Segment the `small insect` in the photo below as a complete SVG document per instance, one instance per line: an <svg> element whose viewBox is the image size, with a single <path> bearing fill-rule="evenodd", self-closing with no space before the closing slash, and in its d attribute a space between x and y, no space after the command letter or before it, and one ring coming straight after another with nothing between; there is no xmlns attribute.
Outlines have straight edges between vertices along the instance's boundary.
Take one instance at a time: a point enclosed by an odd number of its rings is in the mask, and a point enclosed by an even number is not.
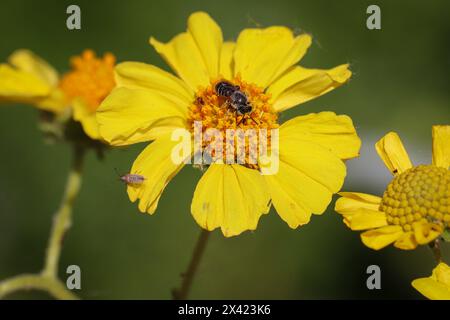
<svg viewBox="0 0 450 320"><path fill-rule="evenodd" d="M202 97L197 97L196 101L197 101L198 104L203 105L204 105L204 101Z"/></svg>
<svg viewBox="0 0 450 320"><path fill-rule="evenodd" d="M137 174L133 174L129 173L124 175L121 175L115 168L115 170L118 175L120 180L128 185L138 185L142 184L145 180L145 177L141 175Z"/></svg>
<svg viewBox="0 0 450 320"><path fill-rule="evenodd" d="M244 115L248 114L250 118L257 124L258 124L250 115L253 109L249 102L246 94L240 90L240 87L232 84L226 81L219 81L215 86L215 90L218 95L227 98L227 103L234 111L238 115ZM245 117L242 117L237 126L243 121Z"/></svg>

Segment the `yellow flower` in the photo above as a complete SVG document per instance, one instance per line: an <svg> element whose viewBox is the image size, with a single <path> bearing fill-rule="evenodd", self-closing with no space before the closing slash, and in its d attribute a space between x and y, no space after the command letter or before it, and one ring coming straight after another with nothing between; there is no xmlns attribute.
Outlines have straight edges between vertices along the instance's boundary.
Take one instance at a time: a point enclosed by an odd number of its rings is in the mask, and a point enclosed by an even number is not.
<svg viewBox="0 0 450 320"><path fill-rule="evenodd" d="M0 102L14 102L30 104L42 110L48 111L56 114L61 113L69 106L73 106L73 118L81 123L86 134L93 139L99 139L98 126L95 115L96 110L100 103L110 92L115 85L114 74L115 57L108 52L101 58L97 58L92 50L85 50L81 56L76 56L71 59L72 70L60 77L55 69L44 60L28 50L17 50L8 59L9 64L0 64Z"/></svg>
<svg viewBox="0 0 450 320"><path fill-rule="evenodd" d="M450 300L450 268L447 264L443 263L439 263L433 270L432 275L427 278L421 278L417 279L412 282L412 286L418 291L422 294L429 299L436 300Z"/></svg>
<svg viewBox="0 0 450 320"><path fill-rule="evenodd" d="M343 216L344 223L353 230L368 230L361 234L362 243L371 248L377 250L393 243L396 248L407 250L414 249L419 245L426 244L437 238L450 224L450 173L448 169L450 164L450 126L433 126L432 130L433 138L433 164L413 166L398 135L391 131L376 143L376 149L379 155L394 176L384 193L382 198L364 193L346 192L339 193L342 197L336 201L335 210Z"/></svg>
<svg viewBox="0 0 450 320"><path fill-rule="evenodd" d="M134 62L125 62L116 66L117 87L103 102L97 112L101 136L111 144L119 146L154 140L138 157L132 166L131 173L145 177L144 183L127 186L131 202L139 199L140 212L154 213L164 188L184 165L170 162L171 152L178 142L172 141L171 134L175 128L185 128L193 136L195 122L201 122L203 134L213 128L222 133L227 129L279 129L279 171L272 175L260 175L261 163L252 164L249 158L249 150L257 146L250 144L246 150L245 162L241 164L211 164L201 178L194 193L191 208L192 216L203 229L212 230L220 227L225 236L238 235L244 231L256 229L260 216L268 212L272 202L280 216L292 228L308 223L312 213L321 215L327 207L333 194L341 188L347 171L342 160L358 156L360 141L349 117L328 112L300 116L278 125L278 113L330 91L345 83L352 76L346 64L328 70L304 68L296 65L306 52L311 43L311 36L304 34L295 36L290 29L278 26L261 29L246 29L241 32L236 42L223 42L221 29L206 13L198 12L189 16L187 31L176 36L166 44L151 38L150 42L175 72L177 77L152 65ZM240 115L223 106L225 100L216 93L215 84L224 80L236 85L246 94L253 109L248 115ZM231 141L219 140L229 146Z"/></svg>

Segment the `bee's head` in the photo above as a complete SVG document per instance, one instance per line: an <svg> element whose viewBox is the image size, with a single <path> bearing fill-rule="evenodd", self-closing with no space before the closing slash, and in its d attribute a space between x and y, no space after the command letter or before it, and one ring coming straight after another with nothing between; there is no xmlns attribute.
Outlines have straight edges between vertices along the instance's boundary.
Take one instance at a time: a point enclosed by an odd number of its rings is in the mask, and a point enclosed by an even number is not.
<svg viewBox="0 0 450 320"><path fill-rule="evenodd" d="M247 103L247 104L241 107L240 109L241 113L250 113L252 111L252 107L251 105Z"/></svg>

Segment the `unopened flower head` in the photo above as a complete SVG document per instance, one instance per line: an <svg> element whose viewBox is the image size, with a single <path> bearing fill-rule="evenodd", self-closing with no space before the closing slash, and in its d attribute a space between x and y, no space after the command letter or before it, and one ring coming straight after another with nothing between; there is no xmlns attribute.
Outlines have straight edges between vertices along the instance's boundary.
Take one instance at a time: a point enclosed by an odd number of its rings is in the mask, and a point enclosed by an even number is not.
<svg viewBox="0 0 450 320"><path fill-rule="evenodd" d="M209 15L198 11L189 17L187 31L179 34L166 44L151 38L150 43L175 72L177 77L152 65L134 62L126 62L115 66L117 87L102 103L97 113L101 136L112 145L120 146L155 140L138 156L130 172L145 177L143 184L127 186L131 201L139 200L139 211L154 213L164 188L187 162L207 169L197 184L191 206L192 215L200 226L208 230L220 228L225 236L233 236L247 230L255 230L262 214L268 213L272 203L281 218L293 228L308 223L312 214L322 214L327 207L333 194L341 188L347 170L342 160L357 157L361 143L349 117L328 112L300 116L280 124L278 113L324 94L347 82L351 75L347 63L331 69L307 69L297 65L311 44L311 37L306 34L295 35L289 28L279 26L243 30L235 42L224 42L221 29Z"/></svg>
<svg viewBox="0 0 450 320"><path fill-rule="evenodd" d="M398 248L406 250L414 249L419 245L427 244L441 235L450 225L450 173L448 169L450 165L450 126L434 126L432 131L433 135L433 163L429 165L423 165L413 166L398 135L393 132L389 133L376 143L376 149L382 159L394 176L381 198L376 196L361 193L347 192L342 192L341 197L336 203L336 211L343 215L345 224L353 230L368 230L361 234L361 239L366 246L378 250L392 243Z"/></svg>

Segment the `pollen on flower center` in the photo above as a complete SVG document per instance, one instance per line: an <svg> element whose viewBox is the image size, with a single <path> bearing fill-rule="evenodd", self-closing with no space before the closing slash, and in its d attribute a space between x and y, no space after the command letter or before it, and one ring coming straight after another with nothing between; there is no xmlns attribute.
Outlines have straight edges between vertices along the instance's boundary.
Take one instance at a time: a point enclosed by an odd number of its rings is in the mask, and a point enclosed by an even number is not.
<svg viewBox="0 0 450 320"><path fill-rule="evenodd" d="M222 96L217 93L215 88L217 83L224 80L220 79L212 81L208 87L200 89L196 94L195 100L190 107L188 117L188 125L193 133L195 123L201 123L202 133L203 137L202 146L203 150L212 143L222 144L222 148L215 148L211 154L212 158L216 156L215 152L222 149L222 159L226 159L228 150L235 150L235 154L239 154L237 139L240 137L244 139L245 143L245 160L244 166L254 169L258 169L257 161L251 156L258 153L250 151L257 151L259 142L259 129L265 129L267 145L270 149L271 134L271 130L279 127L277 121L278 115L273 111L269 102L270 96L265 93L263 89L253 84L246 83L238 77L228 82L245 94L251 107L251 112L240 114L230 105L230 98ZM219 141L212 139L210 129L214 129L222 134L223 139ZM231 138L226 134L231 130L236 130L236 136Z"/></svg>
<svg viewBox="0 0 450 320"><path fill-rule="evenodd" d="M102 58L98 58L92 50L85 50L80 56L76 56L71 59L71 64L72 70L64 75L60 82L60 87L70 101L75 98L82 98L92 112L95 112L97 108L103 100L111 91L115 85L114 74L115 56L110 53L106 53Z"/></svg>
<svg viewBox="0 0 450 320"><path fill-rule="evenodd" d="M432 165L421 165L409 169L394 178L385 191L380 206L380 210L386 213L388 224L401 225L406 232L412 230L412 223L421 221L434 222L446 226L450 226L450 170Z"/></svg>

